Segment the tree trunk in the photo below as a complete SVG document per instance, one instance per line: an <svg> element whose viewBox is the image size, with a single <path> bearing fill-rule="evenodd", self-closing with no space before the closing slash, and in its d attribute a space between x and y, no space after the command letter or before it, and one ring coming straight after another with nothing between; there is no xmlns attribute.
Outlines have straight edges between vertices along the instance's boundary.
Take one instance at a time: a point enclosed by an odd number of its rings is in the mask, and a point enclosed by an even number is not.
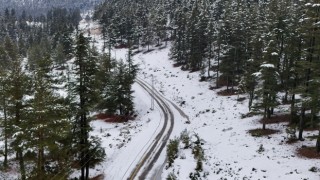
<svg viewBox="0 0 320 180"><path fill-rule="evenodd" d="M229 92L229 76L227 76L227 92Z"/></svg>
<svg viewBox="0 0 320 180"><path fill-rule="evenodd" d="M209 53L208 64L208 79L210 76L211 62L212 51L211 44L210 42L210 48L208 49L210 49Z"/></svg>
<svg viewBox="0 0 320 180"><path fill-rule="evenodd" d="M84 129L84 122L83 124L84 120L83 116L81 113L80 120L80 126L81 132L80 137L81 135L80 144L80 148L81 146L80 151L81 151L80 156L81 175L81 180L85 180L85 174L86 176L85 169L86 171L85 167L85 163L86 159L85 160L86 154L85 139L84 134L85 130Z"/></svg>
<svg viewBox="0 0 320 180"><path fill-rule="evenodd" d="M250 111L252 106L254 94L254 91L250 91L249 94L249 105L248 103L249 111Z"/></svg>
<svg viewBox="0 0 320 180"><path fill-rule="evenodd" d="M263 125L262 129L265 130L266 129L266 125L265 121L267 112L267 108L264 108L264 112L263 121Z"/></svg>
<svg viewBox="0 0 320 180"><path fill-rule="evenodd" d="M284 37L285 36L281 35L281 40L280 49L279 56L277 64L277 69L280 70L281 58L283 53L284 45Z"/></svg>
<svg viewBox="0 0 320 180"><path fill-rule="evenodd" d="M270 111L268 119L269 117L269 119L272 117L270 116L274 114L274 107L270 107L269 109ZM271 98L270 101L275 102L276 100L276 96L272 96L274 97L269 97Z"/></svg>
<svg viewBox="0 0 320 180"><path fill-rule="evenodd" d="M7 159L8 153L8 132L7 125L8 127L7 122L7 109L5 97L3 97L4 109L3 108L4 118L4 142L5 140L4 144L5 148L4 146L4 161L3 163L5 170L8 166L8 157Z"/></svg>
<svg viewBox="0 0 320 180"><path fill-rule="evenodd" d="M39 140L38 155L37 169L38 171L38 178L43 179L41 178L45 176L43 176L45 172L44 171L44 161L45 163L44 156L44 148L42 144L43 142L43 134L40 129L39 136Z"/></svg>
<svg viewBox="0 0 320 180"><path fill-rule="evenodd" d="M302 141L304 140L303 137L303 132L304 126L303 128L304 123L305 113L305 108L302 108L301 111L299 125L299 134L298 139Z"/></svg>
<svg viewBox="0 0 320 180"><path fill-rule="evenodd" d="M85 174L86 176L85 169L86 171L85 167L86 163L85 164L86 158L85 160L86 154L86 145L85 141L86 137L85 120L85 93L84 74L84 69L82 61L84 60L80 57L79 58L79 81L80 81L79 85L79 89L80 107L80 152L81 150L80 157L81 175L81 180L85 180Z"/></svg>
<svg viewBox="0 0 320 180"><path fill-rule="evenodd" d="M285 94L283 100L284 103L287 103L288 101L288 90L285 90Z"/></svg>
<svg viewBox="0 0 320 180"><path fill-rule="evenodd" d="M231 87L232 85L231 90L232 88L232 94L234 91L234 87L235 75L235 71L233 68L232 73L232 82ZM238 63L236 63L237 49L236 47L234 51L234 56L233 63L236 64L237 64L237 66L236 70L238 70Z"/></svg>
<svg viewBox="0 0 320 180"><path fill-rule="evenodd" d="M89 151L88 150L86 157L86 180L90 179L89 178L89 169L90 165L89 161L90 161Z"/></svg>
<svg viewBox="0 0 320 180"><path fill-rule="evenodd" d="M295 94L293 94L291 98L291 109L290 107L291 111L290 109L291 113L290 122L289 124L293 124L294 122L293 123L293 119L295 116L295 112L294 108L295 104Z"/></svg>
<svg viewBox="0 0 320 180"><path fill-rule="evenodd" d="M267 108L267 119L270 119L271 117L272 108Z"/></svg>
<svg viewBox="0 0 320 180"><path fill-rule="evenodd" d="M316 143L316 149L317 153L320 153L320 128L319 131L318 137Z"/></svg>
<svg viewBox="0 0 320 180"><path fill-rule="evenodd" d="M26 180L26 174L25 170L24 161L23 153L21 148L18 148L17 151L19 158L19 164L20 168L21 180Z"/></svg>
<svg viewBox="0 0 320 180"><path fill-rule="evenodd" d="M86 152L85 159L85 172L86 170L85 179L87 180L89 179L89 175L90 159L89 145L88 140L88 129L89 129L87 120L87 116L85 115L84 114L84 118L85 134L85 147L86 151L84 152Z"/></svg>
<svg viewBox="0 0 320 180"><path fill-rule="evenodd" d="M108 51L109 55L110 60L111 58L111 42L109 41Z"/></svg>
<svg viewBox="0 0 320 180"><path fill-rule="evenodd" d="M220 44L218 44L217 61L218 65L217 63L217 67L216 82L216 88L219 88L219 73L220 59Z"/></svg>

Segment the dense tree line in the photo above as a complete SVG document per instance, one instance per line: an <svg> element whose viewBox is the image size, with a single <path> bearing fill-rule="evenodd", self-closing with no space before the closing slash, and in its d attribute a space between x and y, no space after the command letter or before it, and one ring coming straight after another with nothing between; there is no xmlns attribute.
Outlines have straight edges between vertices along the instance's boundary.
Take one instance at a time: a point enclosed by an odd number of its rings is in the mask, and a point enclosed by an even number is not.
<svg viewBox="0 0 320 180"><path fill-rule="evenodd" d="M93 118L89 115L96 111L125 116L133 113L132 93L131 86L134 80L137 68L129 58L124 62L111 59L109 55L98 53L97 49L92 45L90 37L86 37L77 29L80 18L80 13L77 9L71 10L55 8L38 19L32 18L28 19L26 15L19 17L15 14L15 10L6 10L3 16L1 16L0 45L0 140L4 142L4 148L1 147L0 156L4 157L0 169L8 169L14 162L19 165L19 179L66 179L75 169L81 169L80 179L89 179L89 168L102 161L105 156L104 150L100 145L99 139L88 135L91 130L90 122Z"/></svg>
<svg viewBox="0 0 320 180"><path fill-rule="evenodd" d="M180 0L139 0L135 1L119 0L107 0L96 11L94 17L99 20L103 26L103 33L105 41L105 47L110 47L121 44L131 47L157 45L168 40L172 40L170 56L173 61L184 70L199 71L203 80L208 79L215 79L215 87L226 86L229 94L237 91L246 92L249 96L249 102L248 106L251 112L262 114L266 121L274 115L274 109L283 104L289 104L291 117L290 124L300 129L298 139L303 140L303 130L307 127L319 127L320 98L319 93L320 60L319 43L319 1L315 0ZM317 142L317 151L320 152L320 130ZM262 128L266 128L265 122Z"/></svg>
<svg viewBox="0 0 320 180"><path fill-rule="evenodd" d="M92 9L102 1L103 0L0 0L0 4L2 4L1 8L0 6L0 11L2 11L6 9L7 8L12 9L10 8L15 8L15 9L19 14L24 11L28 14L30 14L33 16L41 16L41 14L46 14L46 12L53 8L67 8L65 9L74 8L79 8L82 12L87 11Z"/></svg>
<svg viewBox="0 0 320 180"><path fill-rule="evenodd" d="M21 15L17 15L15 9L5 9L2 15L0 13L0 40L3 41L8 35L13 41L19 45L19 54L26 57L27 51L32 46L36 46L46 42L49 37L52 42L51 45L54 50L59 48L63 49L64 55L70 58L70 53L71 55L73 41L71 37L72 33L77 29L79 21L81 20L80 11L79 9L54 8L50 10L46 14L36 17L29 15L24 11Z"/></svg>

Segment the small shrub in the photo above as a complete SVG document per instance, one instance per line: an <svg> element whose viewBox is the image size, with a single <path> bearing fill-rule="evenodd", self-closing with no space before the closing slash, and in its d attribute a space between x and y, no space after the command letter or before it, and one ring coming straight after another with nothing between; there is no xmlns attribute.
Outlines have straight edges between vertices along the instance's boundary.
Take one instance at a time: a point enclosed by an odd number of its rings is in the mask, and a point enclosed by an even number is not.
<svg viewBox="0 0 320 180"><path fill-rule="evenodd" d="M265 151L265 149L262 144L261 144L258 150L257 151L259 154Z"/></svg>
<svg viewBox="0 0 320 180"><path fill-rule="evenodd" d="M318 172L318 169L315 167L311 167L309 170L309 171L314 172Z"/></svg>
<svg viewBox="0 0 320 180"><path fill-rule="evenodd" d="M194 154L194 158L198 160L199 159L204 160L204 152L201 146L203 144L201 139L200 138L196 133L195 135L195 136L197 140L193 143L195 144L192 150L192 154Z"/></svg>
<svg viewBox="0 0 320 180"><path fill-rule="evenodd" d="M193 173L191 173L189 174L189 178L192 180L197 180L201 179L200 174L197 172Z"/></svg>
<svg viewBox="0 0 320 180"><path fill-rule="evenodd" d="M296 132L296 128L294 127L289 127L291 126L287 127L285 131L286 131L288 139L290 140L294 140L297 139Z"/></svg>
<svg viewBox="0 0 320 180"><path fill-rule="evenodd" d="M196 158L197 162L195 170L196 171L191 178L192 179L199 179L200 177L200 172L204 171L203 170L203 160L205 160L204 155L204 151L202 147L203 142L202 141L198 135L196 134L195 136L197 140L194 142L194 146L192 150L193 155L195 160Z"/></svg>
<svg viewBox="0 0 320 180"><path fill-rule="evenodd" d="M205 178L209 175L209 171L208 173L207 171L203 173L203 177Z"/></svg>
<svg viewBox="0 0 320 180"><path fill-rule="evenodd" d="M169 173L166 179L167 180L177 180L177 179L176 175L172 172L170 173Z"/></svg>
<svg viewBox="0 0 320 180"><path fill-rule="evenodd" d="M185 128L185 130L181 132L180 137L180 139L184 145L184 149L186 149L190 147L190 140L189 133Z"/></svg>
<svg viewBox="0 0 320 180"><path fill-rule="evenodd" d="M90 142L89 153L91 155L90 160L90 167L93 167L98 164L102 162L103 162L106 157L105 149L101 146L101 139L99 138L93 137L89 137L91 138L89 144Z"/></svg>
<svg viewBox="0 0 320 180"><path fill-rule="evenodd" d="M169 144L167 146L167 151L168 163L168 167L171 167L174 161L177 157L178 155L179 139L177 138L174 139L169 141Z"/></svg>
<svg viewBox="0 0 320 180"><path fill-rule="evenodd" d="M198 172L202 172L203 170L203 164L201 159L198 159L197 162L196 169L194 169Z"/></svg>
<svg viewBox="0 0 320 180"><path fill-rule="evenodd" d="M201 146L197 145L195 146L194 147L192 151L193 155L194 155L194 159L199 159L203 160L204 158L204 152Z"/></svg>

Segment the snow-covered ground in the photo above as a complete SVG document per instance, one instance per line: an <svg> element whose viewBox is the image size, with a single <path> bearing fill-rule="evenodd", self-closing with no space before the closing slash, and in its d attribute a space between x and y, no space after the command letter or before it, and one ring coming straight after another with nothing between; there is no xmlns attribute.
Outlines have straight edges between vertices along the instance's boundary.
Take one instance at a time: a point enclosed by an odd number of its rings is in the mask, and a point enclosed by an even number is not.
<svg viewBox="0 0 320 180"><path fill-rule="evenodd" d="M135 63L139 64L140 70L139 77L150 83L152 74L155 80L155 88L171 101L180 107L189 117L191 124L185 123L185 119L175 111L176 123L171 138L178 136L185 128L192 134L198 134L204 141L204 146L206 161L204 167L204 171L209 173L207 179L288 179L292 180L305 179L320 179L320 173L308 171L312 167L320 167L320 160L301 158L296 154L296 150L302 146L314 146L315 141L305 141L289 145L285 143L287 135L284 131L285 123L267 125L268 128L281 130L279 133L264 137L252 137L247 131L263 126L258 122L261 117L253 117L242 119L240 115L248 112L247 101L237 102L238 96L218 96L217 92L222 89L209 90L210 82L199 82L199 72L191 73L173 67L173 62L168 59L170 44L167 48L155 50L146 54L140 53L134 56ZM126 177L117 176L118 172L126 169L119 168L133 162L136 153L134 149L141 150L146 142L152 137L155 128L161 123L162 117L158 110L149 111L150 103L150 96L144 92L139 86L134 85L136 110L139 115L136 120L125 124L107 124L97 121L92 124L96 129L95 134L99 135L98 131L100 127L106 130L103 134L109 132L113 136L103 139L108 157L103 165L105 175L105 179L126 179ZM164 170L162 179L166 178L167 174L174 171L178 179L189 179L190 172L194 172L196 165L190 150L181 150L180 155L175 161L174 167ZM129 127L130 135L130 140L120 149L115 145L128 138L124 136L119 136L119 132L125 127ZM125 59L127 51L125 48L111 52L113 57ZM94 35L98 47L102 48L102 42L99 37ZM265 151L257 152L262 144ZM310 135L317 132L305 132L305 136ZM108 144L113 144L111 149ZM247 95L240 95L241 98Z"/></svg>

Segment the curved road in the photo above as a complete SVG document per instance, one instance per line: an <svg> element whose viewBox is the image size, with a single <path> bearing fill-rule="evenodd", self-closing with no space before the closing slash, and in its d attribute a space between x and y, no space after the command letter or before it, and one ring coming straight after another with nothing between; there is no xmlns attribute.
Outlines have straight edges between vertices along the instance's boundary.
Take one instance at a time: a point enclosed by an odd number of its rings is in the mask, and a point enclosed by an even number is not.
<svg viewBox="0 0 320 180"><path fill-rule="evenodd" d="M155 162L159 159L158 158L165 147L172 131L174 124L174 116L172 110L171 110L169 105L167 104L165 100L158 92L153 89L145 82L140 79L136 79L136 82L152 96L163 112L164 114L164 124L162 128L155 138L149 149L147 150L139 161L139 162L133 170L130 175L128 179L129 180L137 179L135 178L139 175L138 180L142 180L146 179L147 176L153 167Z"/></svg>

